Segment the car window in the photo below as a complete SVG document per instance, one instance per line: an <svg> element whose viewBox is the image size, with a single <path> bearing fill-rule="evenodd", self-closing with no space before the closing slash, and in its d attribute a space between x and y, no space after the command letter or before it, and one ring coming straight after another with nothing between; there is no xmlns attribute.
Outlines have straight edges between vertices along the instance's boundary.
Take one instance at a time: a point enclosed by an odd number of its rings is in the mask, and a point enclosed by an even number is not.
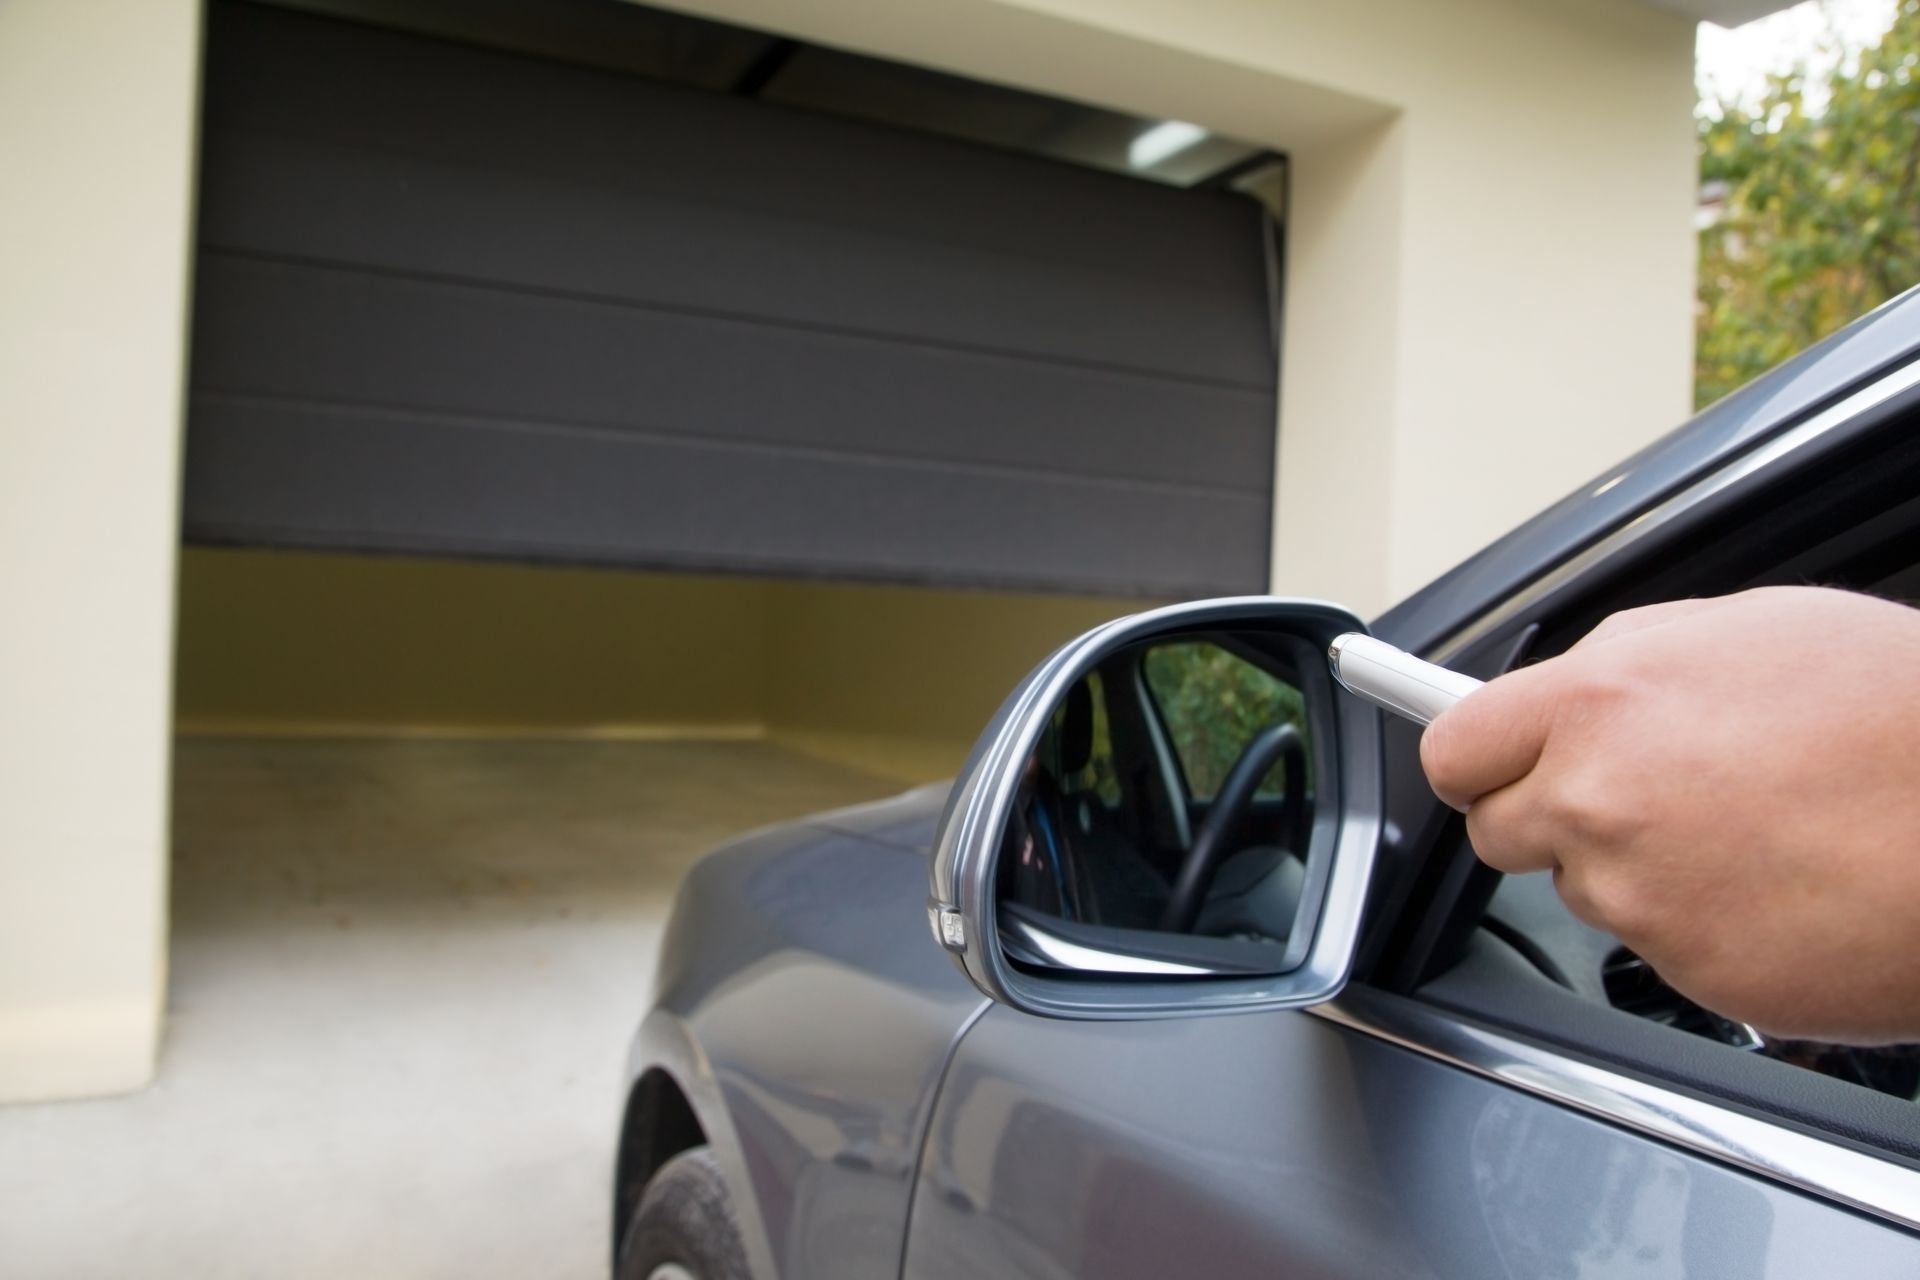
<svg viewBox="0 0 1920 1280"><path fill-rule="evenodd" d="M1920 1044L1898 1044L1866 1048L1813 1041L1780 1039L1709 1012L1668 985L1659 973L1619 940L1574 920L1545 871L1528 875L1503 877L1488 903L1486 920L1506 941L1518 940L1552 971L1557 982L1595 1003L1736 1049L1812 1071L1906 1101L1920 1101ZM1817 574L1884 598L1911 599L1920 578L1920 565L1905 565L1891 574L1833 569L1818 546L1806 553L1827 571ZM1911 543L1903 539L1887 550L1859 557L1864 566L1884 566L1888 557L1911 555ZM1783 575L1772 570L1756 580L1765 583Z"/></svg>
<svg viewBox="0 0 1920 1280"><path fill-rule="evenodd" d="M1253 735L1273 724L1290 723L1304 737L1309 733L1303 698L1297 689L1221 646L1207 641L1184 641L1156 646L1146 653L1142 666L1144 678L1167 731L1192 799L1211 800ZM1285 793L1285 773L1277 766L1262 782L1257 795L1276 796Z"/></svg>
<svg viewBox="0 0 1920 1280"><path fill-rule="evenodd" d="M1779 1038L1711 1013L1674 989L1619 938L1590 927L1567 910L1548 872L1502 877L1476 867L1467 834L1452 820L1432 826L1435 844L1420 853L1426 897L1413 893L1375 980L1400 986L1444 1008L1524 1031L1579 1057L1626 1067L1700 1095L1732 1099L1744 1111L1775 1116L1908 1158L1920 1144L1920 1044L1860 1046ZM1591 591L1568 591L1531 621L1523 611L1482 642L1477 653L1488 662L1538 661L1563 653L1609 614L1658 601L1725 594L1753 587L1810 581L1910 601L1920 585L1920 501L1913 497L1920 472L1920 442L1909 416L1889 416L1881 434L1829 470L1801 473L1792 505L1778 501L1778 488L1755 488L1752 500L1715 513L1714 520L1593 573ZM1416 734L1388 742L1393 796L1433 805L1419 769Z"/></svg>

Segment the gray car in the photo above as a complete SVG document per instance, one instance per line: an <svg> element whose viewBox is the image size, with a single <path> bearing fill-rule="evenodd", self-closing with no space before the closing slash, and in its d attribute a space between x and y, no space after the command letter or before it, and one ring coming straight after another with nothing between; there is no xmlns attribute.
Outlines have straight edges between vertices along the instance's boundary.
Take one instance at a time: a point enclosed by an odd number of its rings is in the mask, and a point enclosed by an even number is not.
<svg viewBox="0 0 1920 1280"><path fill-rule="evenodd" d="M1253 1277L1920 1276L1920 1051L1776 1042L1689 1003L1615 940L1573 920L1542 876L1504 878L1482 866L1418 770L1418 731L1335 691L1323 655L1329 638L1362 624L1333 604L1262 598L1180 605L1119 620L1062 648L1013 691L955 782L751 835L703 860L683 885L663 947L655 1001L634 1042L613 1196L616 1272L633 1280ZM1920 598L1920 293L1906 295L1699 416L1371 622L1373 635L1480 678L1563 650L1608 612L1657 600L1805 580ZM1782 689L1780 734L1794 733L1792 690Z"/></svg>

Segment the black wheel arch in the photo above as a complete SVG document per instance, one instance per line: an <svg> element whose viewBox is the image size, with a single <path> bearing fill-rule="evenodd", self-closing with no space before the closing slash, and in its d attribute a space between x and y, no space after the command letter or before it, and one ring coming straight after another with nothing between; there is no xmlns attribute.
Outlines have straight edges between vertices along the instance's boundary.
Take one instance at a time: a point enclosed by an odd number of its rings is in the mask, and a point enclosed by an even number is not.
<svg viewBox="0 0 1920 1280"><path fill-rule="evenodd" d="M611 1229L613 1254L616 1260L626 1225L639 1203L644 1189L656 1171L675 1155L709 1141L685 1091L666 1069L653 1067L640 1074L628 1092L617 1151Z"/></svg>

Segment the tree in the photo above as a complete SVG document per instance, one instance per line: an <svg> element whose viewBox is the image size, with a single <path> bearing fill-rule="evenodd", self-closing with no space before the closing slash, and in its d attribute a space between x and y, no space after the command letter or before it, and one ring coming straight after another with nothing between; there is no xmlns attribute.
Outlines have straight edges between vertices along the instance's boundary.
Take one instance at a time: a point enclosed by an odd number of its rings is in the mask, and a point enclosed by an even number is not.
<svg viewBox="0 0 1920 1280"><path fill-rule="evenodd" d="M1208 640L1167 643L1148 651L1143 662L1144 678L1161 712L1193 797L1207 800L1215 796L1244 749L1255 735L1273 724L1291 723L1306 741L1310 731L1302 693L1274 675ZM1260 795L1277 795L1285 792L1285 774L1277 763L1258 789Z"/></svg>
<svg viewBox="0 0 1920 1280"><path fill-rule="evenodd" d="M1722 209L1701 231L1696 344L1696 403L1708 404L1920 280L1920 0L1898 0L1892 25L1877 46L1862 51L1856 66L1841 66L1825 78L1825 109L1809 111L1809 90L1822 87L1806 66L1770 78L1764 97L1750 108L1713 100L1702 102L1700 122L1702 189L1724 193Z"/></svg>

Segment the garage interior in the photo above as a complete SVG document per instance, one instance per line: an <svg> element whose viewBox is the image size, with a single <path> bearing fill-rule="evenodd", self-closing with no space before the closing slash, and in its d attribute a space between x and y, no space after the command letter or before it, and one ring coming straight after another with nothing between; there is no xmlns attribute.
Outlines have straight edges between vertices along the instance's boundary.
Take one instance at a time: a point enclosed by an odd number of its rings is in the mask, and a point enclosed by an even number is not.
<svg viewBox="0 0 1920 1280"><path fill-rule="evenodd" d="M657 936L679 875L698 853L743 830L949 777L1002 695L1048 649L1101 620L1163 600L1266 590L1271 523L1283 162L1234 140L612 1L262 5L220 0L209 11L177 650L171 974L159 1081L141 1095L7 1113L0 1165L4 1228L11 1260L27 1274L114 1274L131 1255L159 1274L598 1275L624 1044L646 1003Z"/></svg>

